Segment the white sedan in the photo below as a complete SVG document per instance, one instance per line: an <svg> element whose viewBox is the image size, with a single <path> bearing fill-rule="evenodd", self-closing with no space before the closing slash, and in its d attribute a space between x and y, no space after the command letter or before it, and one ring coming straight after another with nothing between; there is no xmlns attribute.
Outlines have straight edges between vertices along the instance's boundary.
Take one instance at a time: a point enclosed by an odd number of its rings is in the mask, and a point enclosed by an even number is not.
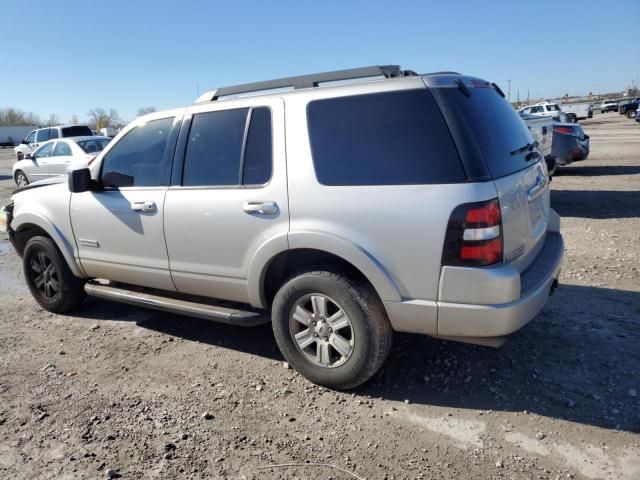
<svg viewBox="0 0 640 480"><path fill-rule="evenodd" d="M25 159L17 161L13 166L13 178L18 186L22 187L36 181L55 176L66 174L69 166L72 162L82 161L90 164L100 151L104 149L111 139L103 136L81 136L52 140L43 144L31 154L27 154Z"/></svg>

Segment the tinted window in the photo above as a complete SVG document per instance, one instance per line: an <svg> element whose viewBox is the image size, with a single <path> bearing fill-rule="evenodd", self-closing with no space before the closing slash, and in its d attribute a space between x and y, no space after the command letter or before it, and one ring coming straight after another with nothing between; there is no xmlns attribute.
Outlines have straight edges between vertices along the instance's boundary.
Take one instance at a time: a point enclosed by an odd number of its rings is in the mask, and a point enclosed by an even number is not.
<svg viewBox="0 0 640 480"><path fill-rule="evenodd" d="M63 141L59 141L56 145L53 154L55 156L71 156L72 152L70 147L67 143Z"/></svg>
<svg viewBox="0 0 640 480"><path fill-rule="evenodd" d="M201 113L194 115L189 135L185 158L183 177L183 185L192 186L213 185L217 186L228 185L238 185L240 181L241 154L248 109L235 109L231 110Z"/></svg>
<svg viewBox="0 0 640 480"><path fill-rule="evenodd" d="M308 106L307 112L314 165L319 182L326 185L394 185L462 182L466 179L453 141L430 91L422 89L406 91L352 96L313 101Z"/></svg>
<svg viewBox="0 0 640 480"><path fill-rule="evenodd" d="M172 156L172 148L167 148L169 135L174 118L167 118L158 120L150 121L129 131L107 154L102 165L102 184L107 187L134 186L157 186L168 185L170 176Z"/></svg>
<svg viewBox="0 0 640 480"><path fill-rule="evenodd" d="M70 127L66 127L62 129L62 137L87 136L92 136L93 134L90 128L86 126L74 126Z"/></svg>
<svg viewBox="0 0 640 480"><path fill-rule="evenodd" d="M553 104L551 105L546 105L547 111L558 111L559 109L557 105Z"/></svg>
<svg viewBox="0 0 640 480"><path fill-rule="evenodd" d="M32 131L25 139L26 143L34 143L35 141L35 139L36 131Z"/></svg>
<svg viewBox="0 0 640 480"><path fill-rule="evenodd" d="M104 149L110 140L106 139L102 139L98 138L99 139L95 139L80 141L75 142L87 153L95 153L100 151Z"/></svg>
<svg viewBox="0 0 640 480"><path fill-rule="evenodd" d="M53 141L52 143L48 143L37 149L33 154L39 158L42 158L51 156L53 147L54 146Z"/></svg>
<svg viewBox="0 0 640 480"><path fill-rule="evenodd" d="M269 109L265 107L253 109L251 114L250 127L247 136L247 142L245 147L243 177L242 183L248 185L259 185L267 183L271 177L272 169L272 142L271 119L271 113Z"/></svg>
<svg viewBox="0 0 640 480"><path fill-rule="evenodd" d="M505 98L492 88L469 86L470 96L466 96L458 88L448 88L444 87L439 89L444 101L452 103L452 111L461 116L459 121L468 125L483 155L488 168L493 178L498 178L515 172L532 165L526 161L528 150L512 154L526 145L531 144L533 139L525 123Z"/></svg>
<svg viewBox="0 0 640 480"><path fill-rule="evenodd" d="M37 131L36 140L36 142L41 143L46 141L49 140L49 129L42 129Z"/></svg>
<svg viewBox="0 0 640 480"><path fill-rule="evenodd" d="M55 128L51 128L49 131L49 139L55 139L59 138L58 130Z"/></svg>

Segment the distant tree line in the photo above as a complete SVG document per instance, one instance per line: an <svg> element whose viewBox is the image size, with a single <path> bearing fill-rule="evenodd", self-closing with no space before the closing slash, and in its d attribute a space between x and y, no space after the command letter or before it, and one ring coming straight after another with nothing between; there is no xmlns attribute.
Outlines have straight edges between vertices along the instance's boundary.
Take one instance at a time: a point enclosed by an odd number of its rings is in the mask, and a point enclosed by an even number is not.
<svg viewBox="0 0 640 480"><path fill-rule="evenodd" d="M31 112L26 112L13 108L0 109L0 126L50 126L59 125L61 122L57 114L51 114L44 122L38 115ZM119 116L117 110L113 109L106 110L100 107L96 107L87 113L88 120L87 125L95 131L108 127L117 128L122 128L127 122L123 121ZM137 116L141 116L156 111L155 107L142 107L137 110ZM76 115L72 115L69 123L74 125L80 123Z"/></svg>

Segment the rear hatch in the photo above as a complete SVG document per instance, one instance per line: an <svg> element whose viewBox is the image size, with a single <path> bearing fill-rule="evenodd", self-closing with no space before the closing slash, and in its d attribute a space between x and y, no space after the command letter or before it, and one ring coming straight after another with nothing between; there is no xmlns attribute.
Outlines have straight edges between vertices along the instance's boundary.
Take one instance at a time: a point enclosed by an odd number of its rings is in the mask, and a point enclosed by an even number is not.
<svg viewBox="0 0 640 480"><path fill-rule="evenodd" d="M470 181L493 180L501 208L504 261L510 263L519 271L525 270L533 260L542 247L547 229L550 203L546 165L526 125L498 87L485 81L468 77L425 77L425 82L430 86L452 131L467 170L476 170L475 178L471 175Z"/></svg>

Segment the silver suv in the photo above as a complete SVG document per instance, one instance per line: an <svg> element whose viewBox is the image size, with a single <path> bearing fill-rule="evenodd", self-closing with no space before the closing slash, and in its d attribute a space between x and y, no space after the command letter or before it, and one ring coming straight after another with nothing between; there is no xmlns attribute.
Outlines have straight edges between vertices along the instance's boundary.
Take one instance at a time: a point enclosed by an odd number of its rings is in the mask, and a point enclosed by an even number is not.
<svg viewBox="0 0 640 480"><path fill-rule="evenodd" d="M17 190L0 218L24 264L24 274L34 298L48 311L65 312L82 305L85 294L246 327L271 320L276 341L285 359L311 382L343 390L363 383L380 368L389 352L393 331L414 332L457 341L497 346L536 315L557 283L563 252L558 215L550 208L547 169L526 126L495 84L450 72L422 75L385 65L222 88L207 93L187 108L154 113L140 118L123 130L88 168L73 170L67 178L46 180Z"/></svg>

